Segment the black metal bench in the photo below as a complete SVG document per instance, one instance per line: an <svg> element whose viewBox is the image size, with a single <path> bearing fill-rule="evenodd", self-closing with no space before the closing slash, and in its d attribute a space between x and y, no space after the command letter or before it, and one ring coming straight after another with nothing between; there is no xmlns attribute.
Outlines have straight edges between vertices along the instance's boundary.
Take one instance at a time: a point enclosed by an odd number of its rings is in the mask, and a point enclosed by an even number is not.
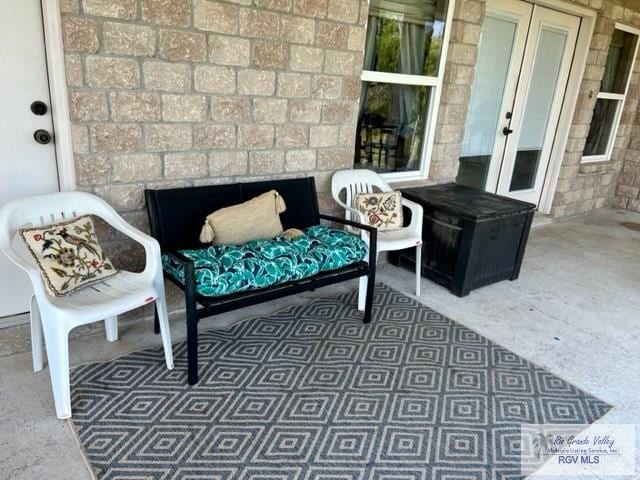
<svg viewBox="0 0 640 480"><path fill-rule="evenodd" d="M170 255L185 268L185 285L169 274L164 275L185 292L187 332L188 381L191 386L198 382L198 334L197 327L199 319L317 288L364 276L368 277L364 323L370 323L375 277L376 228L367 225L320 213L314 179L310 177L305 178L159 190L144 190L151 233L159 242L163 254ZM272 189L277 190L287 203L287 210L280 215L284 229L293 228L303 229L319 224L323 220L348 225L369 232L369 262L361 261L338 270L322 272L312 277L264 288L218 297L207 297L197 293L193 262L178 251L186 249L203 248L203 244L199 243L199 233L206 216L215 210L243 202ZM156 314L155 331L159 331Z"/></svg>

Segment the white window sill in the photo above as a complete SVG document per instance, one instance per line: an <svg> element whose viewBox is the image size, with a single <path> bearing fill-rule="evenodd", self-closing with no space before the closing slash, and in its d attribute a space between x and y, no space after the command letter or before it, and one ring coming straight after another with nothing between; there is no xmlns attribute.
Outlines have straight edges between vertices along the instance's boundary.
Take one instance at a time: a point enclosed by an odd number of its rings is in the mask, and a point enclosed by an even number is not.
<svg viewBox="0 0 640 480"><path fill-rule="evenodd" d="M413 171L409 172L401 172L385 173L380 175L390 184L395 184L409 182L426 182L427 178L419 171Z"/></svg>
<svg viewBox="0 0 640 480"><path fill-rule="evenodd" d="M599 155L595 156L588 156L582 157L580 164L587 164L604 163L612 161L610 160L612 159L605 155Z"/></svg>

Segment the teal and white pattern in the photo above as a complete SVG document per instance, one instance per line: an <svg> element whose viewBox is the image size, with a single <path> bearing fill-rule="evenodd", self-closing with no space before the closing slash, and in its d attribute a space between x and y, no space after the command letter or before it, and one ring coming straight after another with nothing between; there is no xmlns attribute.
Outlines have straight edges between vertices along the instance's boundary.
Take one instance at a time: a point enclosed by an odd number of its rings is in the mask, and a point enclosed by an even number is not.
<svg viewBox="0 0 640 480"><path fill-rule="evenodd" d="M266 287L313 276L321 272L339 269L364 259L369 251L366 245L359 237L343 231L318 225L306 229L303 235L294 239L288 239L282 236L267 240L255 240L242 245L214 245L207 248L192 250L180 250L182 254L194 261L197 290L200 295L213 297ZM184 268L168 255L163 255L163 266L165 270L184 285Z"/></svg>

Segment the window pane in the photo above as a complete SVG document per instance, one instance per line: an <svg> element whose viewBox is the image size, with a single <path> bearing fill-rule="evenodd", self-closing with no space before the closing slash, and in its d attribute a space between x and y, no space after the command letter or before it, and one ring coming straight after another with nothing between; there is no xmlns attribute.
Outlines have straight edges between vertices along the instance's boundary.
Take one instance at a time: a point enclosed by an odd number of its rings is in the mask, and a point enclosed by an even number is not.
<svg viewBox="0 0 640 480"><path fill-rule="evenodd" d="M585 156L596 155L602 155L606 154L610 136L612 131L617 111L620 101L618 100L598 99L595 106L594 113L586 143L584 153Z"/></svg>
<svg viewBox="0 0 640 480"><path fill-rule="evenodd" d="M601 86L601 91L611 93L624 93L627 82L633 61L633 56L636 48L637 36L621 30L615 30L611 42L608 53L605 70Z"/></svg>
<svg viewBox="0 0 640 480"><path fill-rule="evenodd" d="M356 144L355 168L366 168L385 173L390 172L419 170L420 166L425 120L431 87L381 83L363 82Z"/></svg>
<svg viewBox="0 0 640 480"><path fill-rule="evenodd" d="M457 179L457 183L477 188L484 189L493 152L509 65L511 60L512 50L517 24L515 20L494 17L489 12L483 24L475 78L473 83L466 121L462 152Z"/></svg>
<svg viewBox="0 0 640 480"><path fill-rule="evenodd" d="M364 63L364 70L417 75L437 76L440 55L442 48L447 2L446 0L404 0L400 1L382 0L371 0L370 5Z"/></svg>
<svg viewBox="0 0 640 480"><path fill-rule="evenodd" d="M556 91L554 87L548 87L557 85L559 72L562 66L562 61L567 39L566 33L543 28L538 44L524 112L524 119L521 126L518 138L518 147L510 187L510 191L529 189L534 187L540 158L547 133L551 111Z"/></svg>

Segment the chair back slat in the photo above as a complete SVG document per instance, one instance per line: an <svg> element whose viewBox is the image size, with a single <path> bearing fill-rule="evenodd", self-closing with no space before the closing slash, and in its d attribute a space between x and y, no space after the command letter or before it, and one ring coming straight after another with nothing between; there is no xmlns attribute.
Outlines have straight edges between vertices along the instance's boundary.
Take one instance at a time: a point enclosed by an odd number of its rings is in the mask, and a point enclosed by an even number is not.
<svg viewBox="0 0 640 480"><path fill-rule="evenodd" d="M363 193L387 192L393 190L383 178L375 172L363 169L355 169L351 170L344 170L336 172L332 178L332 192L333 198L337 199L341 198L344 191L345 204L350 207L354 206L355 199L358 194ZM358 220L355 214L347 210L344 217L349 220Z"/></svg>
<svg viewBox="0 0 640 480"><path fill-rule="evenodd" d="M100 198L85 192L57 192L57 193L33 196L13 200L4 204L0 210L0 250L12 249L12 242L19 228L39 227L60 222L84 215L95 215L108 221L117 217L116 213L105 201Z"/></svg>

